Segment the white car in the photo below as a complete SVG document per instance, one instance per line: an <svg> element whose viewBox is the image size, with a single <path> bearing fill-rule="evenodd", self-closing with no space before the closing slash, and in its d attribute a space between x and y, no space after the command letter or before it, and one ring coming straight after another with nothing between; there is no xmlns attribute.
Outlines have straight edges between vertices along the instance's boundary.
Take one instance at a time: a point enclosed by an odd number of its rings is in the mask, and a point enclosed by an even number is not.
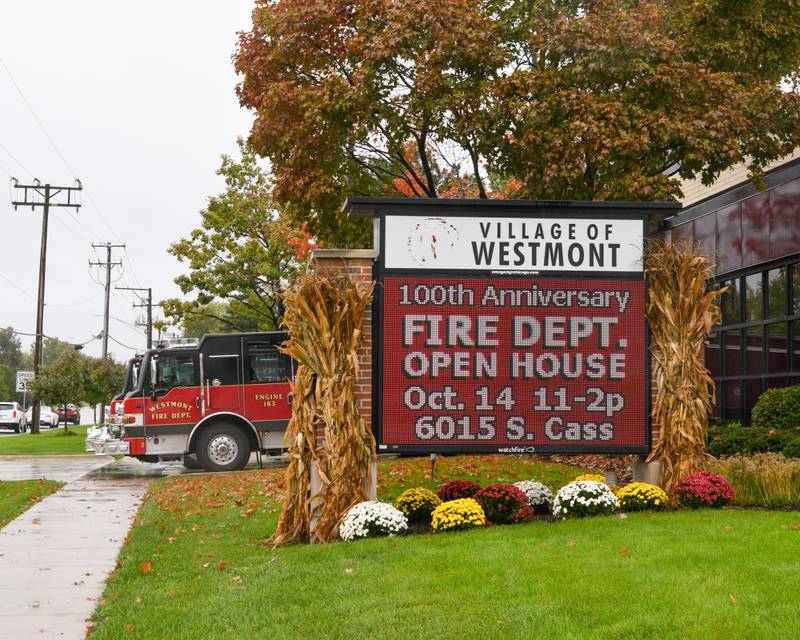
<svg viewBox="0 0 800 640"><path fill-rule="evenodd" d="M59 424L59 415L47 405L40 405L40 419L39 421L41 426L47 426L51 428L56 428ZM32 421L32 408L29 408L26 414L26 418L29 425Z"/></svg>
<svg viewBox="0 0 800 640"><path fill-rule="evenodd" d="M17 402L0 402L0 429L11 429L18 433L23 433L27 431L28 421L25 412Z"/></svg>

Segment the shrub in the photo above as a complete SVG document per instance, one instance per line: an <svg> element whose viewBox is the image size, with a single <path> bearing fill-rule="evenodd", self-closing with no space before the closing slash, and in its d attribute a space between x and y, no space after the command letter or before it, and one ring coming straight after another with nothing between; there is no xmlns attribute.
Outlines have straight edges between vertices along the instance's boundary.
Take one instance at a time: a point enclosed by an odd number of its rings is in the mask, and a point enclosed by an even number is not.
<svg viewBox="0 0 800 640"><path fill-rule="evenodd" d="M707 471L690 474L681 479L676 485L675 490L678 499L681 504L690 508L705 507L721 507L735 498L730 485L726 479L720 475Z"/></svg>
<svg viewBox="0 0 800 640"><path fill-rule="evenodd" d="M349 509L339 528L340 537L346 541L350 541L361 538L400 534L407 529L407 520L403 513L390 504L377 501L366 501L358 503Z"/></svg>
<svg viewBox="0 0 800 640"><path fill-rule="evenodd" d="M431 523L434 531L452 531L486 526L486 517L480 504L474 498L465 498L441 503L433 512Z"/></svg>
<svg viewBox="0 0 800 640"><path fill-rule="evenodd" d="M795 434L800 434L800 386L776 388L765 391L757 400L752 412L752 426L781 431L791 432Z"/></svg>
<svg viewBox="0 0 800 640"><path fill-rule="evenodd" d="M796 436L786 441L782 450L783 455L787 458L800 458L800 436Z"/></svg>
<svg viewBox="0 0 800 640"><path fill-rule="evenodd" d="M481 490L481 486L474 482L461 480L455 480L441 487L437 493L439 498L444 502L459 499L473 497L477 492Z"/></svg>
<svg viewBox="0 0 800 640"><path fill-rule="evenodd" d="M553 495L550 489L545 485L537 481L525 480L514 483L514 486L521 490L526 495L528 502L535 514L547 514L551 512L553 499Z"/></svg>
<svg viewBox="0 0 800 640"><path fill-rule="evenodd" d="M396 499L395 506L406 516L410 522L418 522L429 521L433 510L442 503L441 499L429 489L418 487L406 490Z"/></svg>
<svg viewBox="0 0 800 640"><path fill-rule="evenodd" d="M534 512L529 504L527 495L514 485L502 483L494 483L476 493L474 499L480 503L488 521L494 524L514 524L531 521L534 517Z"/></svg>
<svg viewBox="0 0 800 640"><path fill-rule="evenodd" d="M635 482L621 488L615 493L620 507L623 511L632 511L659 510L664 509L668 502L668 496L659 486L641 482Z"/></svg>
<svg viewBox="0 0 800 640"><path fill-rule="evenodd" d="M707 437L707 451L716 457L741 453L753 453L771 451L781 451L785 446L788 434L774 429L754 426L746 427L736 421L717 421L709 426Z"/></svg>
<svg viewBox="0 0 800 640"><path fill-rule="evenodd" d="M605 483L605 476L601 474L595 473L589 473L585 474L582 474L576 477L572 482L581 481L585 481Z"/></svg>
<svg viewBox="0 0 800 640"><path fill-rule="evenodd" d="M616 497L606 484L596 481L573 481L560 489L557 493L553 505L553 515L563 518L597 515L606 515L614 513L619 505Z"/></svg>
<svg viewBox="0 0 800 640"><path fill-rule="evenodd" d="M750 506L763 506L771 508L800 506L800 460L789 458L779 453L763 453L750 456L740 455L723 458L713 463L713 469L727 478L739 504Z"/></svg>

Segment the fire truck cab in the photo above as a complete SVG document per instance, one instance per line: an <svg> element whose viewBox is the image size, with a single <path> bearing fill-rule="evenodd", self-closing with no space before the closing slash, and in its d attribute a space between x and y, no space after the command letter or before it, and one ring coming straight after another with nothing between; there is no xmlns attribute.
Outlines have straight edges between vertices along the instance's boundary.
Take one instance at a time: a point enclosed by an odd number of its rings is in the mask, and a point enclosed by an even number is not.
<svg viewBox="0 0 800 640"><path fill-rule="evenodd" d="M188 467L200 467L209 471L230 471L244 468L253 452L279 453L291 414L290 381L294 376L295 363L277 349L287 335L282 332L205 335L198 344L157 347L130 361L126 387L112 404L112 412L104 426L87 434L86 449L97 454L126 455L148 462L180 460Z"/></svg>

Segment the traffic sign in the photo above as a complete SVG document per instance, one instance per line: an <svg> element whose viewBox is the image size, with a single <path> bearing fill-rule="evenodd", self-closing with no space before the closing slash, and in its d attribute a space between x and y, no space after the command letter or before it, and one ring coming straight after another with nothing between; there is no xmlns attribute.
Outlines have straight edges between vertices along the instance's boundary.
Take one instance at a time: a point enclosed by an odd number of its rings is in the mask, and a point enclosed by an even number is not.
<svg viewBox="0 0 800 640"><path fill-rule="evenodd" d="M16 371L16 392L26 392L29 381L34 377L34 371Z"/></svg>

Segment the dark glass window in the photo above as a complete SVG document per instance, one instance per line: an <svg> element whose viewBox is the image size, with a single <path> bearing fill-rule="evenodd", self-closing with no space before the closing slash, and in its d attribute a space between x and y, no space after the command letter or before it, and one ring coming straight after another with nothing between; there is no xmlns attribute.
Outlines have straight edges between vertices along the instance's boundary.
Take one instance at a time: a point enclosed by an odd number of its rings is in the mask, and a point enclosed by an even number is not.
<svg viewBox="0 0 800 640"><path fill-rule="evenodd" d="M767 326L767 371L770 373L786 373L789 369L788 330L788 323L774 323Z"/></svg>
<svg viewBox="0 0 800 640"><path fill-rule="evenodd" d="M767 271L767 292L768 318L784 317L787 313L787 301L788 271L785 266L780 268Z"/></svg>
<svg viewBox="0 0 800 640"><path fill-rule="evenodd" d="M741 391L741 382L737 380L724 383L724 417L731 419L741 420L742 416L741 407L742 396Z"/></svg>
<svg viewBox="0 0 800 640"><path fill-rule="evenodd" d="M800 263L794 263L729 279L720 283L728 288L720 301L723 321L710 337L705 351L706 366L717 388L717 405L714 410L715 414L723 418L749 421L752 408L763 389L800 384ZM774 321L788 316L788 321Z"/></svg>
<svg viewBox="0 0 800 640"><path fill-rule="evenodd" d="M792 285L791 308L791 312L793 315L800 314L800 263L791 266L792 276Z"/></svg>
<svg viewBox="0 0 800 640"><path fill-rule="evenodd" d="M745 400L745 421L749 423L752 410L758 398L762 392L762 379L748 380L744 382Z"/></svg>
<svg viewBox="0 0 800 640"><path fill-rule="evenodd" d="M723 324L737 324L741 321L741 317L739 279L734 279L721 284L727 287L722 297Z"/></svg>
<svg viewBox="0 0 800 640"><path fill-rule="evenodd" d="M800 321L794 321L792 325L793 334L792 339L792 371L800 371Z"/></svg>
<svg viewBox="0 0 800 640"><path fill-rule="evenodd" d="M744 279L745 283L745 321L753 321L763 319L763 302L762 279L762 273L758 273L749 275Z"/></svg>
<svg viewBox="0 0 800 640"><path fill-rule="evenodd" d="M737 330L728 331L723 334L724 346L724 376L741 375L742 371L741 360L741 331Z"/></svg>
<svg viewBox="0 0 800 640"><path fill-rule="evenodd" d="M764 352L763 335L764 329L763 325L758 325L744 330L745 357L745 373L749 374L764 373Z"/></svg>
<svg viewBox="0 0 800 640"><path fill-rule="evenodd" d="M705 352L705 365L712 377L718 377L722 374L721 367L721 343L720 334L718 333L710 336Z"/></svg>
<svg viewBox="0 0 800 640"><path fill-rule="evenodd" d="M266 383L287 382L291 377L291 366L289 358L279 352L276 345L268 343L250 343L247 350L248 362L248 380L252 383Z"/></svg>

